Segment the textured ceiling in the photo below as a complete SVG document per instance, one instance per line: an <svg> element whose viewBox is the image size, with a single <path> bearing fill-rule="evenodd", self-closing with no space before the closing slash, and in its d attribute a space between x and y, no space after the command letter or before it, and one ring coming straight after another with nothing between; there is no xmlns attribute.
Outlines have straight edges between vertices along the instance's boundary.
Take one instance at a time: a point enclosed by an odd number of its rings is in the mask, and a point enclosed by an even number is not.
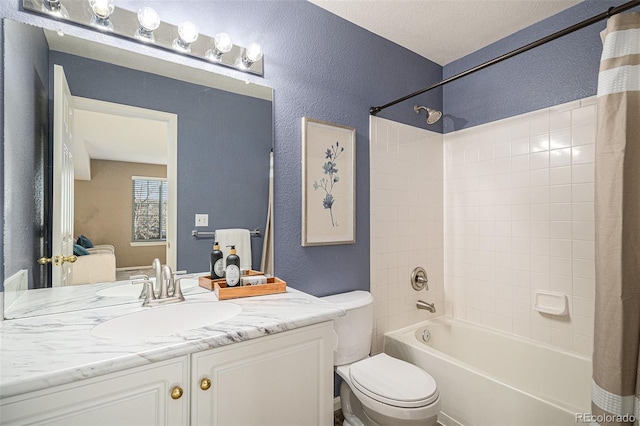
<svg viewBox="0 0 640 426"><path fill-rule="evenodd" d="M376 0L308 0L337 15L441 65L445 65L507 36L581 2L580 0Z"/></svg>

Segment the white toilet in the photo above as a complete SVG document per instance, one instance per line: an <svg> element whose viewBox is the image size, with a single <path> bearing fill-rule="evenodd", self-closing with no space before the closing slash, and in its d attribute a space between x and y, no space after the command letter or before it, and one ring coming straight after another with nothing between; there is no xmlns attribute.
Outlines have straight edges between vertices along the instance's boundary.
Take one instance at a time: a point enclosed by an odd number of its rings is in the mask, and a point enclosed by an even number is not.
<svg viewBox="0 0 640 426"><path fill-rule="evenodd" d="M417 425L430 426L436 423L440 402L439 395L435 381L428 373L418 367L401 360L389 356L384 353L369 357L373 327L373 296L367 291L354 291L325 297L322 299L340 306L347 311L346 316L334 319L334 327L338 337L338 346L334 356L334 363L337 372L343 380L340 390L341 407L345 418L343 425L348 426L371 425L376 426L395 425Z"/></svg>

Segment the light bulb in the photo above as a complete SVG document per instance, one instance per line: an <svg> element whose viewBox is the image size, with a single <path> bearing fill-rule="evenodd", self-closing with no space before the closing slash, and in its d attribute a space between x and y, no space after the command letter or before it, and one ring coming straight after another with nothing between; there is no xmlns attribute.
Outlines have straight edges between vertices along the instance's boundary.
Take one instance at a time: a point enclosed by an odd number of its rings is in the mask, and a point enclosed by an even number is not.
<svg viewBox="0 0 640 426"><path fill-rule="evenodd" d="M231 38L227 33L219 33L214 36L214 42L215 48L219 51L223 53L227 53L232 49L233 45Z"/></svg>
<svg viewBox="0 0 640 426"><path fill-rule="evenodd" d="M233 44L230 36L226 33L219 33L214 36L214 44L212 48L206 52L206 57L211 60L220 61L222 56L233 48Z"/></svg>
<svg viewBox="0 0 640 426"><path fill-rule="evenodd" d="M160 23L160 19L158 13L153 9L149 7L144 7L139 9L137 15L139 23L139 26L135 34L135 38L147 42L155 42L155 38L153 32L155 30L159 27Z"/></svg>
<svg viewBox="0 0 640 426"><path fill-rule="evenodd" d="M179 37L174 40L173 45L174 48L187 52L190 52L190 44L196 41L198 37L198 32L197 28L193 23L186 21L179 24L178 29L178 33Z"/></svg>
<svg viewBox="0 0 640 426"><path fill-rule="evenodd" d="M114 0L89 0L90 5L95 17L101 20L108 20L110 16L113 12L115 8Z"/></svg>
<svg viewBox="0 0 640 426"><path fill-rule="evenodd" d="M253 63L258 61L262 58L263 54L262 49L260 45L256 43L250 43L246 49L243 56L242 61L243 65L247 68L250 68Z"/></svg>
<svg viewBox="0 0 640 426"><path fill-rule="evenodd" d="M152 32L158 28L160 24L160 19L158 14L153 8L149 7L140 8L137 15L141 29L148 33Z"/></svg>
<svg viewBox="0 0 640 426"><path fill-rule="evenodd" d="M193 23L189 22L184 22L179 25L178 30L179 36L182 41L187 44L191 44L197 40L199 34L197 28Z"/></svg>

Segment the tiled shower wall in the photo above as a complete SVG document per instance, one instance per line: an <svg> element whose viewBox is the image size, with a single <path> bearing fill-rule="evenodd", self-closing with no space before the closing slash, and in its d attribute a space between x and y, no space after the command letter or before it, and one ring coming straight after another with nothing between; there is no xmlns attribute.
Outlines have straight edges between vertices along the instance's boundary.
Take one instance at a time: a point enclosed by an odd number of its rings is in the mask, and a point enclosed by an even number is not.
<svg viewBox="0 0 640 426"><path fill-rule="evenodd" d="M374 337L372 351L376 353L382 351L382 338L384 333L444 313L443 177L443 138L441 134L409 126L372 116L370 123L370 145L371 253L371 291L374 297ZM429 280L429 291L416 292L410 285L411 272L417 265L426 268ZM415 308L418 298L436 304L437 314Z"/></svg>
<svg viewBox="0 0 640 426"><path fill-rule="evenodd" d="M594 161L596 118L595 98L589 98L445 135L445 302L446 314L591 356L593 341L594 293ZM542 314L532 309L536 290L545 290L566 294L568 298L570 315L561 317Z"/></svg>

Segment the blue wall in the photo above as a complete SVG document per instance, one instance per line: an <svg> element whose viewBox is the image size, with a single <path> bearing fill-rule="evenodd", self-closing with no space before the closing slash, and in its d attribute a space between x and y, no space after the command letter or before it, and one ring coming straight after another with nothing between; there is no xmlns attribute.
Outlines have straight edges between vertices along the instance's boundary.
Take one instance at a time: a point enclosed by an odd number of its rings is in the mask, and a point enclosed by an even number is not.
<svg viewBox="0 0 640 426"><path fill-rule="evenodd" d="M596 94L598 72L602 46L599 33L606 27L606 20L583 29L444 86L444 129L446 133L590 96ZM611 7L622 5L624 1L588 0L449 64L444 67L443 76L447 78L603 12Z"/></svg>
<svg viewBox="0 0 640 426"><path fill-rule="evenodd" d="M34 285L42 268L34 261L41 256L40 250L35 249L40 232L46 232L40 225L42 212L42 194L36 190L36 176L42 178L40 150L35 149L39 142L40 135L35 125L37 118L35 100L37 95L35 81L39 79L46 90L48 84L47 61L47 45L42 31L8 22L4 25L11 28L13 37L6 39L8 47L5 51L7 69L3 78L12 83L3 88L3 95L12 100L9 106L12 111L22 111L16 118L3 124L4 135L16 142L3 147L3 155L13 160L3 164L3 180L7 190L4 194L2 203L4 208L3 222L12 224L3 228L4 244L11 248L3 258L8 277L23 269L28 270L30 284ZM0 283L0 290L3 290L4 275Z"/></svg>

